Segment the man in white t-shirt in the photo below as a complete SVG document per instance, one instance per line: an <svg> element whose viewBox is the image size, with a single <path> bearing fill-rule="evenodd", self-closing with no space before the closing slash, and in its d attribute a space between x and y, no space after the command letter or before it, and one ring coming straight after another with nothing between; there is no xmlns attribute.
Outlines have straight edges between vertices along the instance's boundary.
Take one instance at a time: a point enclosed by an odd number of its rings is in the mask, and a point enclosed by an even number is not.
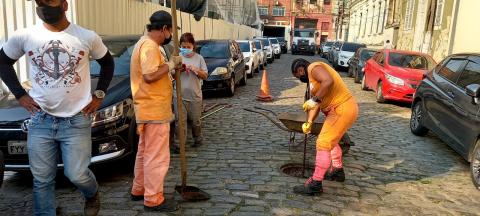
<svg viewBox="0 0 480 216"><path fill-rule="evenodd" d="M391 40L386 40L386 42L384 46L384 49L394 49L393 43L392 45L390 41Z"/></svg>
<svg viewBox="0 0 480 216"><path fill-rule="evenodd" d="M99 36L94 32L83 28L69 22L65 14L68 8L67 0L36 0L36 13L44 22L30 28L16 31L3 46L0 52L0 77L5 83L21 105L32 114L28 129L28 152L30 167L34 178L33 193L35 215L55 215L55 178L57 170L57 155L61 151L62 161L64 165L64 173L70 180L83 194L85 198L84 210L86 215L97 215L100 205L98 194L98 184L93 173L88 168L91 157L91 114L95 112L101 104L113 75L114 67L113 58ZM29 77L32 87L28 93L22 88L14 71L13 64L25 54L29 64ZM92 97L91 91L91 84L89 66L89 58L96 59L101 67L100 78Z"/></svg>

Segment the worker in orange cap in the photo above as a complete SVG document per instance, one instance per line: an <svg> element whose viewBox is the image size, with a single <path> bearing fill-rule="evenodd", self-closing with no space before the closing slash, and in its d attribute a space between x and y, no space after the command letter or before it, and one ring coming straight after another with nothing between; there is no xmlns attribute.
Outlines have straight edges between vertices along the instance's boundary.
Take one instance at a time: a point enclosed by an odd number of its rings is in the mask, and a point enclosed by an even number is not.
<svg viewBox="0 0 480 216"><path fill-rule="evenodd" d="M316 142L316 157L315 170L312 177L307 180L304 185L294 186L294 192L303 195L313 195L323 193L322 183L323 179L343 182L346 178L342 167L342 151L339 145L339 141L356 120L358 115L358 106L356 101L337 72L329 65L323 62L311 63L303 59L296 59L292 64L292 74L303 82L308 82L310 93L310 99L303 104L304 111L307 112L307 121L302 126L303 132L308 135L311 131L312 123L317 117L320 111L324 113L326 117L321 131Z"/></svg>

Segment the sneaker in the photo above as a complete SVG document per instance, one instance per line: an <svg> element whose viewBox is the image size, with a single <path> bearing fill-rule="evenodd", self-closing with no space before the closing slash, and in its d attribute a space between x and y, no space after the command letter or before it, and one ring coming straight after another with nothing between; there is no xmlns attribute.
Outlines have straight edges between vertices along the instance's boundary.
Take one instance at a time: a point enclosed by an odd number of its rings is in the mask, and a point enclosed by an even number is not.
<svg viewBox="0 0 480 216"><path fill-rule="evenodd" d="M173 199L165 199L164 202L157 206L150 207L148 206L144 206L144 210L147 211L167 212L173 212L178 210L179 208L179 206L177 202Z"/></svg>
<svg viewBox="0 0 480 216"><path fill-rule="evenodd" d="M344 174L343 168L333 168L333 169L325 174L324 179L327 180L331 181L344 182L345 180L345 172Z"/></svg>
<svg viewBox="0 0 480 216"><path fill-rule="evenodd" d="M98 213L100 209L100 199L98 191L97 192L92 198L86 198L85 200L84 211L84 215L89 216L96 216Z"/></svg>
<svg viewBox="0 0 480 216"><path fill-rule="evenodd" d="M195 141L193 145L191 146L195 148L198 147L199 147L203 145L203 142L201 141Z"/></svg>
<svg viewBox="0 0 480 216"><path fill-rule="evenodd" d="M303 195L307 195L312 196L314 195L323 193L322 182L323 181L317 181L310 177L305 183L304 185L295 186L293 189L294 193Z"/></svg>
<svg viewBox="0 0 480 216"><path fill-rule="evenodd" d="M137 201L144 200L144 196L142 195L136 195L130 194L131 196L131 200L133 201Z"/></svg>

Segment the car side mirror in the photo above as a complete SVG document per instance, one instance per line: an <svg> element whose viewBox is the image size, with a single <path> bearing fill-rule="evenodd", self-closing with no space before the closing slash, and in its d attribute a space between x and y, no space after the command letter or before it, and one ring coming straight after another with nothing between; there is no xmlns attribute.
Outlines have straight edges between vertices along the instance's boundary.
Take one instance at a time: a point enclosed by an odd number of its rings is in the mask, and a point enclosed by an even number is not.
<svg viewBox="0 0 480 216"><path fill-rule="evenodd" d="M263 50L267 50L267 47L264 47Z"/></svg>
<svg viewBox="0 0 480 216"><path fill-rule="evenodd" d="M258 50L255 48L253 48L253 52L256 52Z"/></svg>
<svg viewBox="0 0 480 216"><path fill-rule="evenodd" d="M478 84L471 84L467 86L466 87L466 94L471 97L472 97L472 104L476 104L475 105L479 103L480 89L480 85Z"/></svg>

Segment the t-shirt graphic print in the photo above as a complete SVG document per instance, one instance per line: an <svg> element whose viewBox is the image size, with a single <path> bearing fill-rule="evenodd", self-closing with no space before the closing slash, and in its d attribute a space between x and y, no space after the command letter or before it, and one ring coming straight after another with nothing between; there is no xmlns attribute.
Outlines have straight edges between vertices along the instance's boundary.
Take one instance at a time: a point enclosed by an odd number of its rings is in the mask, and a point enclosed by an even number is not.
<svg viewBox="0 0 480 216"><path fill-rule="evenodd" d="M79 63L85 56L85 51L74 48L64 44L59 40L51 40L41 47L41 48L28 52L28 56L32 59L33 65L37 67L36 73L34 75L34 81L40 86L46 88L62 88L71 87L83 81L76 70Z"/></svg>

